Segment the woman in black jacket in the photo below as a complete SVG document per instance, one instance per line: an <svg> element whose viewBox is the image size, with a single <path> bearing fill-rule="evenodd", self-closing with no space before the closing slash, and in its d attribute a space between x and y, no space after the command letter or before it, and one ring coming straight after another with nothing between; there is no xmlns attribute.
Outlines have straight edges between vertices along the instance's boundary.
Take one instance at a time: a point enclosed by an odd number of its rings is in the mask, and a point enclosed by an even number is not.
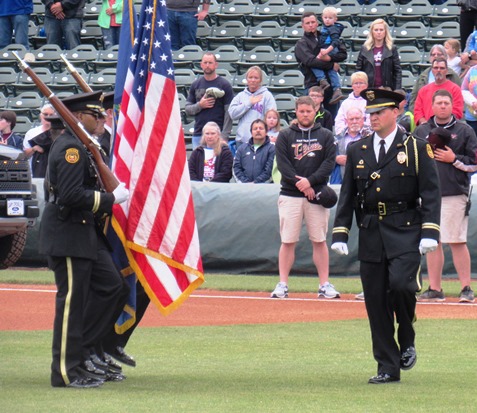
<svg viewBox="0 0 477 413"><path fill-rule="evenodd" d="M200 145L192 153L188 161L190 177L191 181L218 182L229 182L232 177L233 156L227 144L222 141L220 128L216 122L209 122L204 125Z"/></svg>
<svg viewBox="0 0 477 413"><path fill-rule="evenodd" d="M385 20L381 19L376 19L371 24L368 36L359 53L356 66L356 71L363 71L367 74L370 88L378 88L385 87L394 90L402 88L402 72L397 48L394 46L389 27Z"/></svg>

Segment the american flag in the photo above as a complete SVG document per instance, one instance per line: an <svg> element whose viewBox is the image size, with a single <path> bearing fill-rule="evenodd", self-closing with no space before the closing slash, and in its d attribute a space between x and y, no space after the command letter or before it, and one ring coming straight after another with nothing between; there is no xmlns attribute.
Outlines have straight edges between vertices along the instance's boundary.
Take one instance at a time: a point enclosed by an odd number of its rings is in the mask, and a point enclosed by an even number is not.
<svg viewBox="0 0 477 413"><path fill-rule="evenodd" d="M132 38L134 46L120 44L119 51L129 49L129 64L124 84L115 86L123 90L113 152L112 169L119 180L125 183L131 193L128 202L114 206L112 224L124 245L130 263L151 299L163 314L167 314L181 304L204 280L185 147L171 53L165 0L144 0ZM126 12L132 0L127 0L124 6ZM121 29L128 30L127 26Z"/></svg>

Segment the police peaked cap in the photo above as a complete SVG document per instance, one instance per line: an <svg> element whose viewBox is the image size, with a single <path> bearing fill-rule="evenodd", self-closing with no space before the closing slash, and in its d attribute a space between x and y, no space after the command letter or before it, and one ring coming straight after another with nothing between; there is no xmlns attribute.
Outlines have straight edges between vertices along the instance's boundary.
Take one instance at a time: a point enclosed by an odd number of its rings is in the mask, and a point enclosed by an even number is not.
<svg viewBox="0 0 477 413"><path fill-rule="evenodd" d="M89 110L97 113L100 115L102 114L102 110L101 101L102 91L93 92L77 94L67 97L61 100L64 105L72 112L78 112L85 111Z"/></svg>
<svg viewBox="0 0 477 413"><path fill-rule="evenodd" d="M327 185L322 185L324 186L312 187L315 191L315 198L312 200L308 201L315 204L321 205L325 208L331 208L336 205L338 198L336 192L331 187Z"/></svg>
<svg viewBox="0 0 477 413"><path fill-rule="evenodd" d="M50 116L43 118L47 121L51 123L51 129L60 129L58 130L65 129L65 127L63 121L61 117L57 115L52 115L54 116Z"/></svg>
<svg viewBox="0 0 477 413"><path fill-rule="evenodd" d="M437 149L444 149L445 146L448 145L452 138L452 135L450 131L442 127L436 127L431 130L427 138L428 142L432 146L434 150Z"/></svg>
<svg viewBox="0 0 477 413"><path fill-rule="evenodd" d="M366 100L366 113L371 114L382 110L388 108L399 107L399 105L405 98L402 94L394 92L389 90L381 89L365 89L359 95Z"/></svg>
<svg viewBox="0 0 477 413"><path fill-rule="evenodd" d="M113 108L114 104L114 92L107 92L102 95L102 106L104 110L111 109Z"/></svg>

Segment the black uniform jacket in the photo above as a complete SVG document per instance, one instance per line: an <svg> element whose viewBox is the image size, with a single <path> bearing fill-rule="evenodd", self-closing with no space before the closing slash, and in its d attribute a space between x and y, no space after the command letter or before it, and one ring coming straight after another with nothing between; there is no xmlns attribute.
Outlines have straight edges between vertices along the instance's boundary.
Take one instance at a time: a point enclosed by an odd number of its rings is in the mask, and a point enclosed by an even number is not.
<svg viewBox="0 0 477 413"><path fill-rule="evenodd" d="M91 161L85 148L78 138L66 131L56 139L51 148L48 163L48 175L46 180L50 194L43 213L40 229L40 253L52 256L80 257L95 260L97 256L98 235L100 231L94 217L99 217L106 213L111 213L114 197L111 193L103 193L98 190L96 174Z"/></svg>
<svg viewBox="0 0 477 413"><path fill-rule="evenodd" d="M348 145L346 166L333 231L333 242L347 242L353 219L353 212L355 212L359 230L359 245L358 258L363 261L380 262L384 255L388 258L393 258L405 253L417 251L421 237L439 240L440 206L440 193L439 180L432 150L424 140L408 136L399 130L381 165L377 163L373 145L374 134Z"/></svg>

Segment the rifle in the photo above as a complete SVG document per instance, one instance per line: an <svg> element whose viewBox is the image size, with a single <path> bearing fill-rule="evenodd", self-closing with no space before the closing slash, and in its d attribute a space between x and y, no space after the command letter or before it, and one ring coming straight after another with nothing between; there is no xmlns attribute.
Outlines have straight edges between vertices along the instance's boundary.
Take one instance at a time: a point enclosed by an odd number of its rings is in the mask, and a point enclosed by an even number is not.
<svg viewBox="0 0 477 413"><path fill-rule="evenodd" d="M12 50L12 53L19 62L19 66L33 81L40 91L49 101L67 125L71 132L80 139L81 142L88 148L92 155L99 178L103 187L106 191L111 193L119 184L119 182L104 161L101 155L102 150L99 142L86 131L83 126L63 103L35 73L24 60L22 60L16 52Z"/></svg>
<svg viewBox="0 0 477 413"><path fill-rule="evenodd" d="M93 92L92 88L91 88L78 72L76 68L70 63L64 54L60 54L60 58L62 59L66 66L66 67L80 87L82 91L86 93Z"/></svg>

